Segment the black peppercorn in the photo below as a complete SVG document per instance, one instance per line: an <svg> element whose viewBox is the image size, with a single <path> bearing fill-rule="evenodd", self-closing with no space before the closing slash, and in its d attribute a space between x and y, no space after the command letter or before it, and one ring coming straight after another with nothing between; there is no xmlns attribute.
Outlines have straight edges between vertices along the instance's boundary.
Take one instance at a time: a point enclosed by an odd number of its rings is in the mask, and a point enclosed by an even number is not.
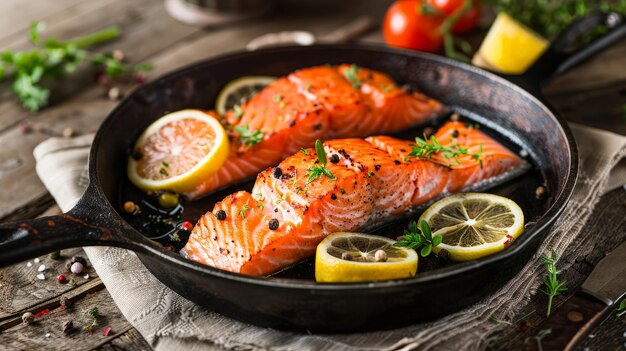
<svg viewBox="0 0 626 351"><path fill-rule="evenodd" d="M334 194L331 194L331 198L332 200L336 200L337 198L336 194L332 193Z"/></svg>
<svg viewBox="0 0 626 351"><path fill-rule="evenodd" d="M279 179L280 179L282 175L282 171L279 167L275 167L277 168L274 168L273 173L274 178Z"/></svg>
<svg viewBox="0 0 626 351"><path fill-rule="evenodd" d="M276 219L274 218L269 221L268 226L270 230L274 230L278 229L279 225L279 221Z"/></svg>
<svg viewBox="0 0 626 351"><path fill-rule="evenodd" d="M215 213L215 217L219 220L221 221L226 219L226 212L223 210L219 210Z"/></svg>
<svg viewBox="0 0 626 351"><path fill-rule="evenodd" d="M459 135L458 129L457 131L456 129L452 131L452 136L455 138L457 138Z"/></svg>
<svg viewBox="0 0 626 351"><path fill-rule="evenodd" d="M330 162L334 164L339 162L339 156L336 154L332 154L330 158Z"/></svg>

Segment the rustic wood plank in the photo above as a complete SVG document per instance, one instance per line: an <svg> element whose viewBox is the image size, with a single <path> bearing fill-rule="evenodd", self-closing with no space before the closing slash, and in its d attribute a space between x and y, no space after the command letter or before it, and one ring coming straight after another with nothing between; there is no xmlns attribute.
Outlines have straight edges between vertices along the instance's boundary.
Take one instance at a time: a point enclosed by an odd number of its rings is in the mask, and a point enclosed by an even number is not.
<svg viewBox="0 0 626 351"><path fill-rule="evenodd" d="M5 14L0 22L0 44L5 38L13 36L28 30L31 21L43 18L47 18L74 6L82 1L80 0L57 0L53 1L45 0L31 0L27 1L19 0L4 0L0 2L0 13Z"/></svg>
<svg viewBox="0 0 626 351"><path fill-rule="evenodd" d="M38 348L47 349L72 350L85 350L99 347L128 332L132 327L125 319L109 295L101 291L87 295L77 301L72 307L63 309L51 309L49 314L37 317L32 325L18 324L8 329L0 334L3 346L9 349L30 350ZM89 321L84 312L91 307L97 307L102 317L92 335L81 330L82 326ZM73 320L74 328L73 332L66 336L63 332L62 323ZM112 328L109 336L102 336L103 329L108 326Z"/></svg>
<svg viewBox="0 0 626 351"><path fill-rule="evenodd" d="M133 328L113 339L105 344L94 349L96 351L138 351L151 350L150 346L136 329Z"/></svg>

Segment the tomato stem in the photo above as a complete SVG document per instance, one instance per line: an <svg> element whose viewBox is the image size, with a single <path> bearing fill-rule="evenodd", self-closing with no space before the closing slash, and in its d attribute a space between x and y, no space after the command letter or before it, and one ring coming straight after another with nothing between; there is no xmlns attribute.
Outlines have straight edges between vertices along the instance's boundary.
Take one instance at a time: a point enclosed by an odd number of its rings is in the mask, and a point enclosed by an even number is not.
<svg viewBox="0 0 626 351"><path fill-rule="evenodd" d="M473 8L473 0L465 0L462 6L455 10L450 16L446 18L438 29L443 36L444 40L444 49L446 56L461 61L466 62L470 61L469 57L456 51L454 43L454 37L451 32L452 28L457 21L469 11Z"/></svg>

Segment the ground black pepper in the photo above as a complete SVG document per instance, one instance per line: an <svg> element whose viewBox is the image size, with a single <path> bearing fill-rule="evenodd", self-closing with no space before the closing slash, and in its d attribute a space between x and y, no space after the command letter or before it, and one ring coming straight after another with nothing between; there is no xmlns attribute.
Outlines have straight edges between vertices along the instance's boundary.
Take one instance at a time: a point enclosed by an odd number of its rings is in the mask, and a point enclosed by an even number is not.
<svg viewBox="0 0 626 351"><path fill-rule="evenodd" d="M339 161L339 156L336 154L332 154L330 158L330 162L334 164L338 163Z"/></svg>

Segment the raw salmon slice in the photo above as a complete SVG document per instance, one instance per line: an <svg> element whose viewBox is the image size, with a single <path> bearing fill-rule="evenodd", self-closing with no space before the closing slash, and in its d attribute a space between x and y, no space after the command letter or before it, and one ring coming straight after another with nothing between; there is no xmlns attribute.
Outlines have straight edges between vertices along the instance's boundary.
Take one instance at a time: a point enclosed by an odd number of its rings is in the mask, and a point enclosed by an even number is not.
<svg viewBox="0 0 626 351"><path fill-rule="evenodd" d="M253 275L267 275L289 266L314 254L316 246L325 236L337 231L358 231L367 230L411 213L419 206L451 192L460 191L522 166L523 161L510 151L477 129L467 127L459 122L449 122L436 133L442 145L446 137L453 136L444 143L461 146L470 150L483 150L479 162L471 155L460 157L454 166L442 155L434 154L428 159L409 156L416 143L383 136L372 137L367 139L340 139L324 142L324 150L328 160L327 167L333 178L324 175L309 182L310 170L320 164L314 149L306 149L287 158L276 167L270 168L259 174L251 194L240 191L218 203L213 211L203 216L195 227L187 244L181 253L190 259L222 269ZM214 215L219 210L226 212L226 219L219 221ZM245 216L238 215L243 209Z"/></svg>
<svg viewBox="0 0 626 351"><path fill-rule="evenodd" d="M438 102L416 92L410 93L396 86L390 77L379 72L351 65L313 67L296 71L272 83L243 106L240 114L230 110L225 115L226 128L231 131L231 152L227 160L216 174L208 178L193 191L183 194L192 199L206 195L215 190L254 176L267 167L275 165L301 148L312 147L316 139L363 137L374 134L398 131L424 122L442 113L445 108ZM236 127L243 127L250 131L261 131L262 141L251 146L241 142ZM346 77L353 77L345 72L356 71L357 84Z"/></svg>

